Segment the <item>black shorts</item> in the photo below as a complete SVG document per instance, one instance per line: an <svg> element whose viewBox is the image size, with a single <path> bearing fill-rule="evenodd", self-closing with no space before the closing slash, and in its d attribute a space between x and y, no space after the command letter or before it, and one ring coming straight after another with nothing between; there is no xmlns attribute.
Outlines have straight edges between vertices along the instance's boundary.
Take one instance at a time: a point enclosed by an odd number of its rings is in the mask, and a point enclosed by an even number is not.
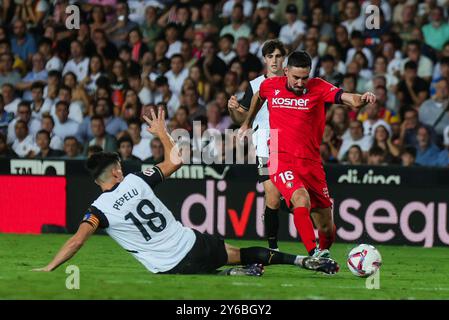
<svg viewBox="0 0 449 320"><path fill-rule="evenodd" d="M217 269L227 264L228 257L223 239L215 235L203 234L196 230L193 230L195 234L196 238L194 245L188 253L175 267L168 271L161 273L164 274L207 274L216 273Z"/></svg>
<svg viewBox="0 0 449 320"><path fill-rule="evenodd" d="M257 166L258 174L258 179L257 179L259 183L262 183L270 179L268 171L268 167L267 163L269 158L257 156L258 168Z"/></svg>

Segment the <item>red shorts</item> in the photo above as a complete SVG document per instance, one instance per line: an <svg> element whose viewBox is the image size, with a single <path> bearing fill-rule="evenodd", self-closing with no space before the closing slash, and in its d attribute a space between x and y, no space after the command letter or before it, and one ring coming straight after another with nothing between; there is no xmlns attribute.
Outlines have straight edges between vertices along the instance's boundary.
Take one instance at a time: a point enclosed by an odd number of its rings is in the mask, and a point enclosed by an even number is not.
<svg viewBox="0 0 449 320"><path fill-rule="evenodd" d="M309 193L311 204L311 208L327 208L332 206L330 199L323 165L318 162L306 159L296 158L286 154L279 154L273 153L270 157L268 164L269 169L270 179L280 192L286 201L289 208L290 206L290 201L294 192L300 188L305 188ZM278 156L276 160L276 155Z"/></svg>

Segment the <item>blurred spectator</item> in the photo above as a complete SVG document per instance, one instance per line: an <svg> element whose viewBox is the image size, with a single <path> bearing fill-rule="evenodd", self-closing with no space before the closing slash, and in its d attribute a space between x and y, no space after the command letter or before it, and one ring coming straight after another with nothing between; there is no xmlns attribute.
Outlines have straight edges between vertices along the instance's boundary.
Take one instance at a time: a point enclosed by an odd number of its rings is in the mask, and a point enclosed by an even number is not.
<svg viewBox="0 0 449 320"><path fill-rule="evenodd" d="M31 103L32 117L38 119L42 119L42 115L51 111L52 102L49 98L44 99L43 95L44 91L44 84L40 82L33 82L30 88L31 96Z"/></svg>
<svg viewBox="0 0 449 320"><path fill-rule="evenodd" d="M428 85L425 80L417 76L417 63L414 61L408 61L405 65L403 79L399 82L398 87L398 98L400 102L401 106L401 110L405 110L411 108L418 109L421 105L426 99L428 95Z"/></svg>
<svg viewBox="0 0 449 320"><path fill-rule="evenodd" d="M44 113L42 116L41 121L41 129L46 130L50 135L50 148L57 150L63 150L63 141L59 136L55 135L53 131L55 124L53 117L48 113Z"/></svg>
<svg viewBox="0 0 449 320"><path fill-rule="evenodd" d="M86 77L80 80L79 85L83 87L90 96L94 94L97 89L97 81L100 77L104 76L104 66L103 61L101 56L97 55L93 55L90 59L88 72Z"/></svg>
<svg viewBox="0 0 449 320"><path fill-rule="evenodd" d="M92 146L88 146L87 151L87 155L86 153L85 158L89 158L90 157L94 154L99 152L103 152L103 150L101 146L97 145L90 145Z"/></svg>
<svg viewBox="0 0 449 320"><path fill-rule="evenodd" d="M412 61L417 64L417 76L428 82L431 80L433 72L433 63L431 59L421 53L422 52L421 47L421 43L417 40L412 40L407 43L406 47L406 51L407 57L402 60L401 67L401 71L405 73L405 66L407 62Z"/></svg>
<svg viewBox="0 0 449 320"><path fill-rule="evenodd" d="M94 111L93 116L98 116L103 118L106 128L105 126L106 133L110 135L115 136L121 132L127 130L127 124L122 118L116 117L112 114L112 107L108 99L103 98L99 98L94 104ZM92 132L91 123L93 117L87 115L83 120L78 129L76 136L78 140L82 143L84 143L91 140L94 136Z"/></svg>
<svg viewBox="0 0 449 320"><path fill-rule="evenodd" d="M183 105L187 107L189 111L189 120L191 121L197 117L201 115L206 115L206 110L204 106L199 104L198 98L198 93L196 89L194 88L187 88L183 93L182 99Z"/></svg>
<svg viewBox="0 0 449 320"><path fill-rule="evenodd" d="M378 102L374 104L368 104L364 107L363 112L358 115L358 120L363 122L364 134L370 136L374 136L374 130L378 125L382 125L386 128L391 131L389 124L384 120L380 118L380 113L381 109Z"/></svg>
<svg viewBox="0 0 449 320"><path fill-rule="evenodd" d="M401 125L401 128L399 141L399 145L409 145L414 147L418 150L419 145L417 137L418 128L425 125L421 124L418 119L418 113L415 109L411 109L404 112L404 119ZM426 127L430 133L431 139L434 142L436 139L434 130L430 127Z"/></svg>
<svg viewBox="0 0 449 320"><path fill-rule="evenodd" d="M151 140L151 148L152 156L144 160L147 162L157 164L163 161L164 161L164 149L162 143L158 137L156 137Z"/></svg>
<svg viewBox="0 0 449 320"><path fill-rule="evenodd" d="M39 53L35 53L32 58L32 69L20 82L16 84L16 89L23 91L23 99L30 101L32 98L31 88L34 82L39 81L43 83L47 82L48 74L45 68L45 64L44 57Z"/></svg>
<svg viewBox="0 0 449 320"><path fill-rule="evenodd" d="M351 165L360 165L364 164L364 158L362 150L359 145L352 145L347 151L342 160L344 164Z"/></svg>
<svg viewBox="0 0 449 320"><path fill-rule="evenodd" d="M63 155L63 152L59 150L52 149L50 146L50 134L48 131L41 129L36 135L36 146L37 144L39 150L36 155L35 158L52 158L59 157Z"/></svg>
<svg viewBox="0 0 449 320"><path fill-rule="evenodd" d="M58 136L63 140L68 136L75 136L78 130L80 124L77 122L69 118L69 104L64 101L58 101L55 106L55 113L56 117L54 118L55 122L54 133Z"/></svg>
<svg viewBox="0 0 449 320"><path fill-rule="evenodd" d="M118 145L118 152L122 161L135 161L140 162L141 160L132 154L133 148L133 143L131 138L127 136L123 136L125 137L120 138L117 143Z"/></svg>
<svg viewBox="0 0 449 320"><path fill-rule="evenodd" d="M226 65L221 58L218 57L215 51L215 42L209 38L204 41L202 48L202 56L197 63L197 64L201 69L203 73L206 80L213 85L217 86L221 83L226 73ZM231 64L234 60L238 58L234 58L231 62Z"/></svg>
<svg viewBox="0 0 449 320"><path fill-rule="evenodd" d="M425 39L426 43L436 50L441 50L444 43L449 40L449 24L444 21L444 13L442 8L437 6L432 9L430 16L430 22L422 27L422 29Z"/></svg>
<svg viewBox="0 0 449 320"><path fill-rule="evenodd" d="M182 129L186 130L190 132L192 131L192 125L190 121L189 120L189 112L188 108L184 106L180 106L175 113L175 114L170 123L169 127L173 130L178 129Z"/></svg>
<svg viewBox="0 0 449 320"><path fill-rule="evenodd" d="M8 125L10 121L14 118L14 114L5 110L4 100L2 95L0 95L0 134L6 135L7 133Z"/></svg>
<svg viewBox="0 0 449 320"><path fill-rule="evenodd" d="M141 28L143 37L143 42L147 45L149 50L153 50L155 41L161 35L162 29L157 23L157 18L158 10L155 6L151 5L147 5L145 12L145 19L143 23L140 28Z"/></svg>
<svg viewBox="0 0 449 320"><path fill-rule="evenodd" d="M171 57L170 64L170 70L164 75L168 80L171 92L176 95L180 96L182 88L183 81L188 77L188 70L184 66L184 60L182 56L178 54L176 54Z"/></svg>
<svg viewBox="0 0 449 320"><path fill-rule="evenodd" d="M103 117L99 116L92 116L91 121L91 129L93 137L86 145L86 154L88 146L96 145L101 147L103 151L108 152L115 152L117 149L117 142L114 136L107 133L105 129L105 125Z"/></svg>
<svg viewBox="0 0 449 320"><path fill-rule="evenodd" d="M296 50L303 39L306 32L306 25L298 16L298 10L296 4L287 4L285 11L285 17L287 22L280 30L279 36L279 40L283 42L285 46L286 46L292 51Z"/></svg>
<svg viewBox="0 0 449 320"><path fill-rule="evenodd" d="M217 55L220 59L226 63L226 65L230 65L230 62L236 57L236 53L233 49L233 45L235 40L233 36L230 34L225 34L220 37L219 44L218 44L220 50Z"/></svg>
<svg viewBox="0 0 449 320"><path fill-rule="evenodd" d="M218 34L222 26L221 22L214 12L214 3L208 1L206 1L201 4L198 20L193 23L193 30L200 33L205 35L206 37L213 36Z"/></svg>
<svg viewBox="0 0 449 320"><path fill-rule="evenodd" d="M350 41L352 48L349 49L346 56L346 65L353 61L354 56L358 53L362 53L367 61L367 63L364 68L370 67L369 68L373 65L373 55L371 51L366 46L365 48L363 33L357 30L354 30L351 34L350 33L351 37Z"/></svg>
<svg viewBox="0 0 449 320"><path fill-rule="evenodd" d="M115 45L116 47L120 47L121 45L125 44L128 37L129 32L133 29L138 28L138 25L134 22L129 20L129 7L127 2L118 2L115 7L117 19L112 23L110 27L106 30L111 40Z"/></svg>
<svg viewBox="0 0 449 320"><path fill-rule="evenodd" d="M78 123L81 123L83 119L83 106L81 101L72 100L72 90L69 86L62 85L59 89L57 102L53 105L50 112L53 117L57 116L56 115L56 107L59 102L65 102L69 107L69 113L68 118Z"/></svg>
<svg viewBox="0 0 449 320"><path fill-rule="evenodd" d="M332 126L332 128L335 133L337 137L341 137L346 132L349 127L349 119L348 114L346 111L346 107L342 105L335 105L333 106L332 106L327 114L327 118L330 123Z"/></svg>
<svg viewBox="0 0 449 320"><path fill-rule="evenodd" d="M24 101L19 103L17 111L17 117L9 123L8 128L7 141L9 145L16 139L15 133L16 121L23 121L27 126L27 134L30 134L32 138L39 130L41 125L39 120L32 118L31 108L29 103Z"/></svg>
<svg viewBox="0 0 449 320"><path fill-rule="evenodd" d="M440 150L431 140L429 129L423 126L420 126L417 131L417 140L418 144L416 162L417 163L423 166L433 166L437 164L438 157Z"/></svg>
<svg viewBox="0 0 449 320"><path fill-rule="evenodd" d="M449 125L449 79L443 78L435 84L436 93L429 99L423 102L419 109L419 121L425 125L433 127L438 135L443 135L443 131L445 127Z"/></svg>
<svg viewBox="0 0 449 320"><path fill-rule="evenodd" d="M36 45L35 40L32 35L32 34L27 32L27 27L24 21L19 18L13 24L13 35L11 38L11 45L13 53L17 55L24 61L31 61L31 57L36 51Z"/></svg>
<svg viewBox="0 0 449 320"><path fill-rule="evenodd" d="M339 150L340 147L342 142L339 136L338 137L331 122L327 122L324 129L323 140L321 146L326 145L325 151L330 154L329 155L326 161L334 161L339 162L335 159L337 159Z"/></svg>
<svg viewBox="0 0 449 320"><path fill-rule="evenodd" d="M26 122L20 119L15 122L14 126L15 136L14 142L12 144L11 148L19 157L23 158L28 157L26 158L31 158L35 156L35 154L39 152L39 148L35 145L33 137L29 132L28 127Z"/></svg>
<svg viewBox="0 0 449 320"><path fill-rule="evenodd" d="M0 134L0 158L13 158L17 157L17 155L9 146L6 141L6 137L1 131Z"/></svg>
<svg viewBox="0 0 449 320"><path fill-rule="evenodd" d="M233 5L231 17L230 16L231 23L223 27L220 32L220 36L223 36L225 34L230 34L235 38L233 39L238 39L242 37L248 38L251 34L251 30L248 25L244 21L244 17L243 6L237 3ZM245 0L246 3L252 3L248 0ZM228 0L228 3L233 2L233 0Z"/></svg>
<svg viewBox="0 0 449 320"><path fill-rule="evenodd" d="M360 6L358 1L354 0L346 1L344 9L345 20L340 24L346 28L349 34L352 34L353 31L357 30L361 32L365 31L365 22L364 15L360 11Z"/></svg>
<svg viewBox="0 0 449 320"><path fill-rule="evenodd" d="M137 120L133 120L128 123L128 133L133 143L133 147L132 154L138 158L143 161L147 158L152 155L150 147L150 139L142 138L141 133L141 123Z"/></svg>
<svg viewBox="0 0 449 320"><path fill-rule="evenodd" d="M415 163L416 159L417 151L415 147L410 146L406 146L401 153L401 162L402 166L406 167L410 167L418 165Z"/></svg>
<svg viewBox="0 0 449 320"><path fill-rule="evenodd" d="M392 134L391 129L383 124L378 124L373 128L374 133L373 135L374 139L372 147L376 147L382 149L384 152L384 157L387 163L393 163L397 162L400 154L400 149L392 141Z"/></svg>
<svg viewBox="0 0 449 320"><path fill-rule="evenodd" d="M67 136L64 140L64 147L63 145L64 154L62 157L65 159L82 159L81 150L80 145L77 139L73 136Z"/></svg>
<svg viewBox="0 0 449 320"><path fill-rule="evenodd" d="M157 103L164 102L167 106L169 119L173 117L180 104L178 97L171 92L169 86L167 77L162 76L157 78L155 84L156 84L157 92L154 98L154 103L159 104Z"/></svg>
<svg viewBox="0 0 449 320"><path fill-rule="evenodd" d="M373 140L371 136L365 135L363 133L363 127L362 122L358 121L352 121L349 126L349 135L344 135L341 147L339 151L338 158L340 161L344 156L351 146L356 145L360 146L361 150L366 154L368 152L372 145Z"/></svg>
<svg viewBox="0 0 449 320"><path fill-rule="evenodd" d="M381 148L377 146L374 146L369 150L368 155L368 159L367 164L369 165L376 166L388 164L386 162L386 155L385 151Z"/></svg>
<svg viewBox="0 0 449 320"><path fill-rule="evenodd" d="M76 76L76 78L81 80L87 77L89 68L89 58L85 57L83 47L81 43L77 40L71 41L70 47L71 59L67 61L62 72L63 76L68 72L73 72Z"/></svg>
<svg viewBox="0 0 449 320"><path fill-rule="evenodd" d="M5 53L0 55L0 85L6 84L10 84L14 86L20 82L21 78L20 74L16 71L12 69L13 65L13 56L9 53Z"/></svg>
<svg viewBox="0 0 449 320"><path fill-rule="evenodd" d="M343 75L339 72L336 69L334 57L330 55L326 55L321 58L321 66L320 73L321 71L320 77L338 87L341 85L343 79Z"/></svg>
<svg viewBox="0 0 449 320"><path fill-rule="evenodd" d="M437 160L437 165L443 167L449 167L449 126L444 130L443 137L443 142L444 148L440 153Z"/></svg>
<svg viewBox="0 0 449 320"><path fill-rule="evenodd" d="M181 52L181 41L179 41L179 37L178 32L177 25L173 23L169 23L164 29L165 38L168 44L168 49L166 53L166 57L169 59L175 54L180 54Z"/></svg>
<svg viewBox="0 0 449 320"><path fill-rule="evenodd" d="M209 101L211 97L212 93L212 87L209 81L207 81L202 70L199 65L193 65L189 70L189 78L193 80L197 89L200 99L203 103Z"/></svg>
<svg viewBox="0 0 449 320"><path fill-rule="evenodd" d="M260 73L262 71L263 67L259 59L254 55L249 52L249 40L246 38L238 38L236 46L236 50L237 56L231 62L231 64L236 61L240 62L243 68L243 74L245 78L250 81L257 77Z"/></svg>
<svg viewBox="0 0 449 320"><path fill-rule="evenodd" d="M210 102L207 106L207 111L208 129L216 129L220 131L220 133L225 133L225 129L228 129L232 123L232 119L228 116L222 117L220 111L218 104L215 102Z"/></svg>
<svg viewBox="0 0 449 320"><path fill-rule="evenodd" d="M128 78L129 86L138 96L138 98L141 104L147 104L152 103L154 99L152 91L147 87L145 86L141 76L140 74L130 74Z"/></svg>

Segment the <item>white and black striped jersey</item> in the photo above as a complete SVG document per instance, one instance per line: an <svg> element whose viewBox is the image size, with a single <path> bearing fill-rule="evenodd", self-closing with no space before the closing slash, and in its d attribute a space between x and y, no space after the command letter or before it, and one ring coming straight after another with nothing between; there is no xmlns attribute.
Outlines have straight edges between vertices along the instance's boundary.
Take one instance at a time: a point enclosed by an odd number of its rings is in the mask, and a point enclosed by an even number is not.
<svg viewBox="0 0 449 320"><path fill-rule="evenodd" d="M253 142L256 148L256 155L260 157L264 157L268 158L269 152L267 142L269 138L269 132L270 128L269 121L269 114L267 102L266 100L258 112L253 122L252 128L254 132L253 137ZM252 98L254 93L258 92L261 84L267 77L266 75L262 75L250 81L249 86L245 93L244 97L239 103L247 110L249 110Z"/></svg>
<svg viewBox="0 0 449 320"><path fill-rule="evenodd" d="M83 222L102 228L122 247L129 252L149 270L155 273L168 271L177 265L193 247L196 238L192 229L183 226L180 222L176 220L171 212L153 192L153 188L159 183L163 181L163 175L159 168L156 166L143 172L128 174L121 183L116 184L112 189L104 192L93 202L84 218Z"/></svg>

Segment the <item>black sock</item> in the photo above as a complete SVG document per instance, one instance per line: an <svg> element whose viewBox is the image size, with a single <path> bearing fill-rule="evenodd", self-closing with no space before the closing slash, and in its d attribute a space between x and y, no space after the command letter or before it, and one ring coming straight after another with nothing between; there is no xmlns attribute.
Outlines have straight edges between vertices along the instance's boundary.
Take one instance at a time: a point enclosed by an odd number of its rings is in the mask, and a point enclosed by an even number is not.
<svg viewBox="0 0 449 320"><path fill-rule="evenodd" d="M294 255L284 253L276 251L261 247L250 247L248 248L244 248L240 249L241 264L244 265L258 263L265 265L278 264L288 264L293 265L295 264L296 256Z"/></svg>
<svg viewBox="0 0 449 320"><path fill-rule="evenodd" d="M264 219L265 233L268 240L269 246L269 248L274 249L278 248L278 243L277 245L278 238L277 238L279 226L279 220L278 213L279 209L272 209L267 206L266 206L264 215Z"/></svg>

